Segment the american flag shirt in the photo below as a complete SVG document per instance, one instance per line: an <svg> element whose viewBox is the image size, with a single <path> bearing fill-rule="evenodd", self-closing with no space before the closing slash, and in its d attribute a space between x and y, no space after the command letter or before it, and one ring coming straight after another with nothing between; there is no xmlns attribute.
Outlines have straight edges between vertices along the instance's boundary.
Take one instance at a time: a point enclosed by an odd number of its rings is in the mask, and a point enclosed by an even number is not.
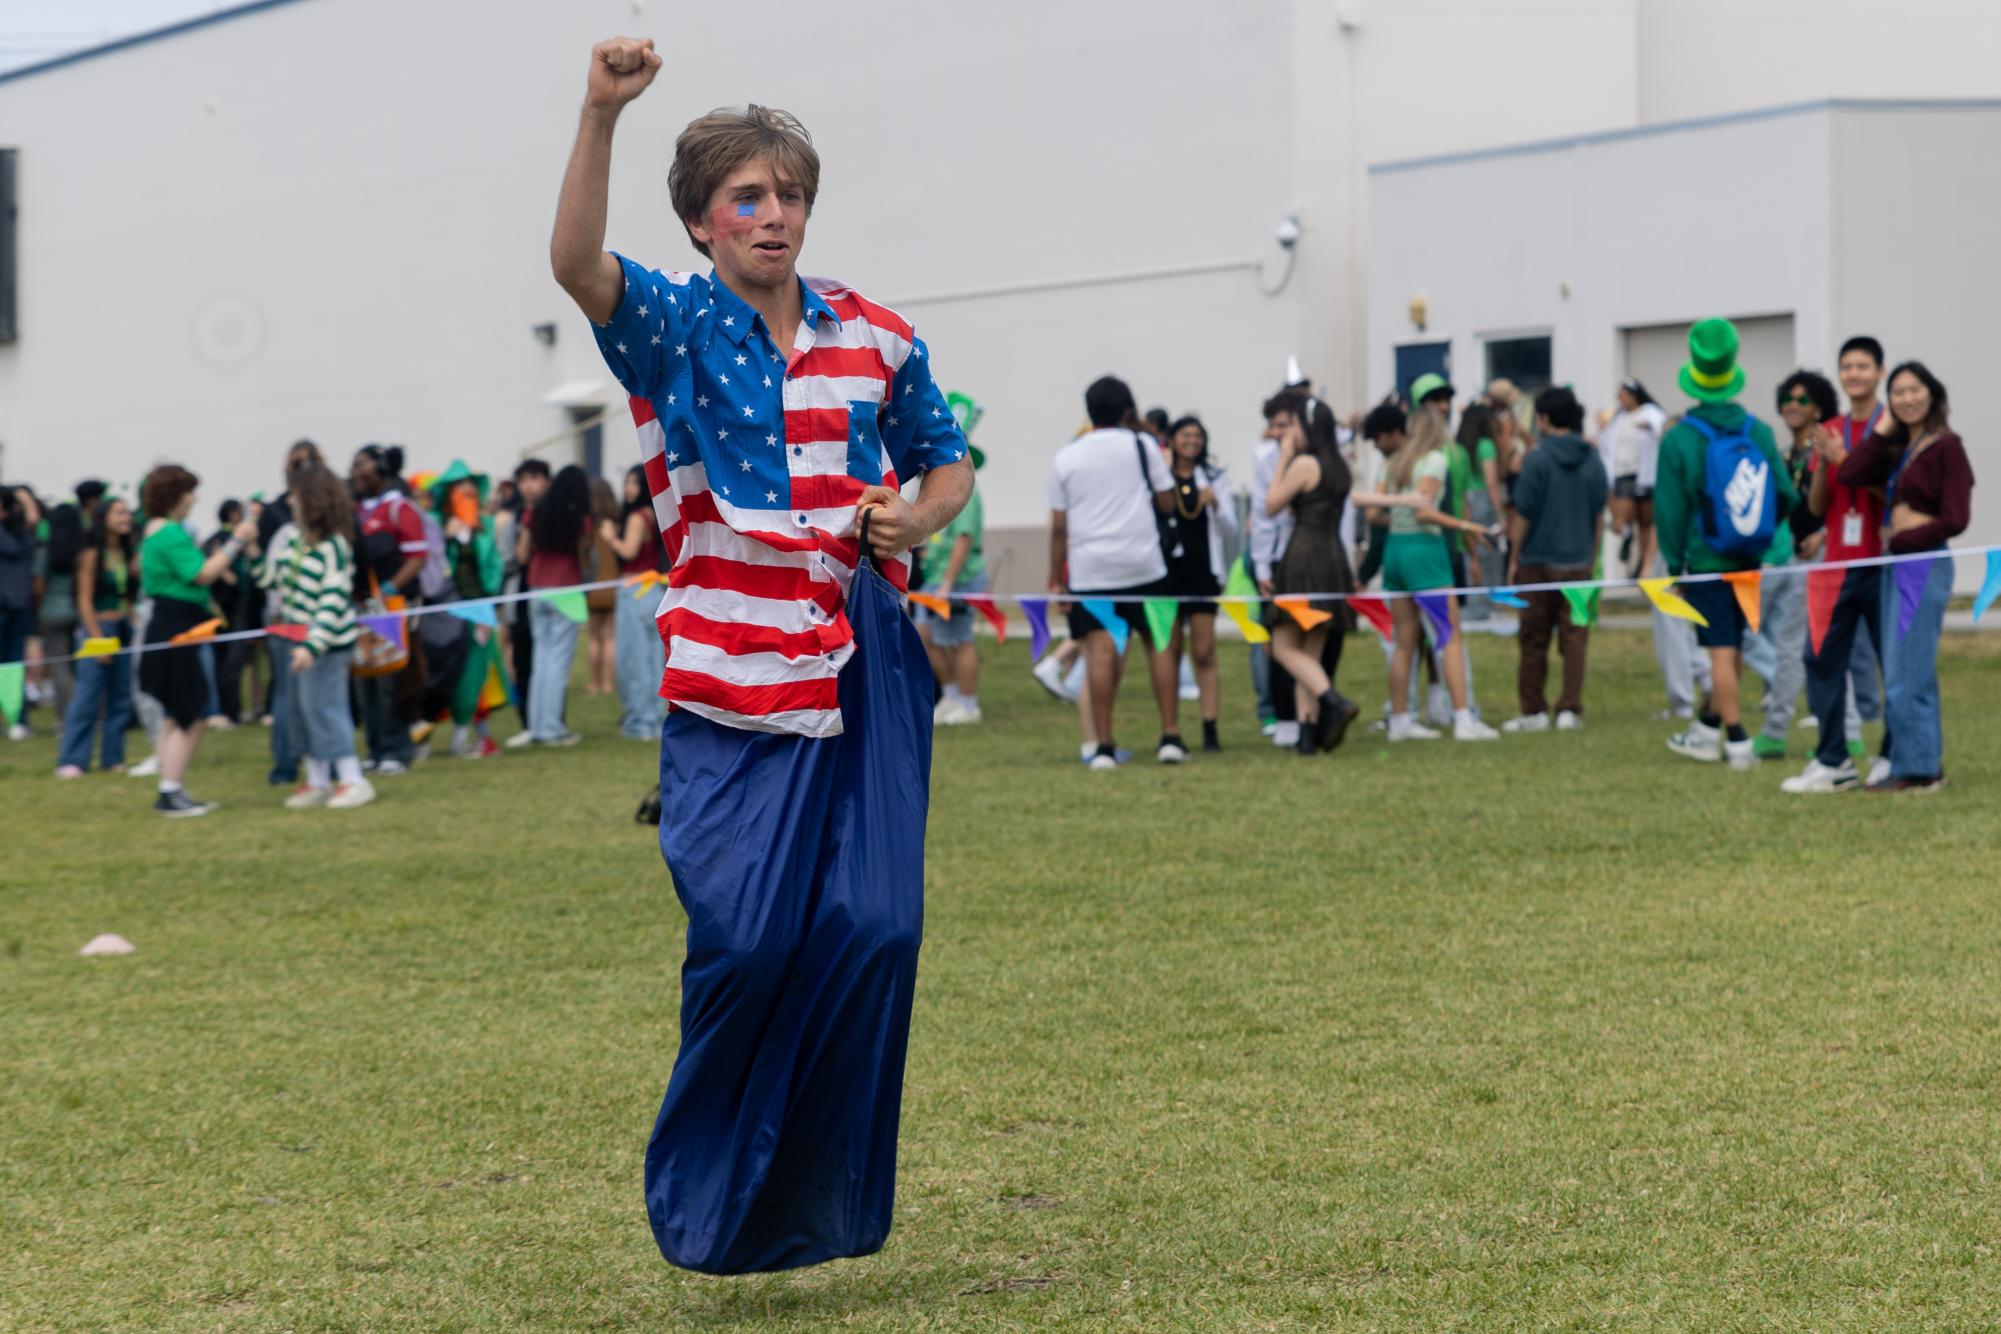
<svg viewBox="0 0 2001 1334"><path fill-rule="evenodd" d="M855 651L844 599L859 556L854 508L865 486L898 486L925 471L964 458L966 442L932 377L926 349L906 320L832 280L803 278L803 316L790 351L779 348L761 316L716 277L648 269L620 255L626 286L618 311L594 331L603 357L629 395L643 464L670 567L655 619L667 650L660 695L675 706L728 726L821 738L842 732L837 675ZM898 591L907 590L909 561L903 555L881 567Z"/></svg>

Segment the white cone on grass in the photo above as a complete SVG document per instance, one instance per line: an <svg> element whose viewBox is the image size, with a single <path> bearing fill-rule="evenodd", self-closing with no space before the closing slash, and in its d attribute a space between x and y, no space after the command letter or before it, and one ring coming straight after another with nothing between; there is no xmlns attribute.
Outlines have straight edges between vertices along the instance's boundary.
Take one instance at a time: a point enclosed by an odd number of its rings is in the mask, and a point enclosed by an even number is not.
<svg viewBox="0 0 2001 1334"><path fill-rule="evenodd" d="M115 933L103 933L94 937L79 950L80 957L94 957L128 955L135 952L135 947L129 940Z"/></svg>

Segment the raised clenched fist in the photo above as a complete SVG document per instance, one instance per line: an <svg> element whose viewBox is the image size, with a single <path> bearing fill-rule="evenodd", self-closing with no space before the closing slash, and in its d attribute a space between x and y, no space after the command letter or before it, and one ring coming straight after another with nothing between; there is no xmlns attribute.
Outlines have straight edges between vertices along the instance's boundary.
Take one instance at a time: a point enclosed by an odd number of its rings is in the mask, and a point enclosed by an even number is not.
<svg viewBox="0 0 2001 1334"><path fill-rule="evenodd" d="M609 110L616 110L642 93L664 63L650 38L616 37L599 43L593 47L586 99L589 105Z"/></svg>

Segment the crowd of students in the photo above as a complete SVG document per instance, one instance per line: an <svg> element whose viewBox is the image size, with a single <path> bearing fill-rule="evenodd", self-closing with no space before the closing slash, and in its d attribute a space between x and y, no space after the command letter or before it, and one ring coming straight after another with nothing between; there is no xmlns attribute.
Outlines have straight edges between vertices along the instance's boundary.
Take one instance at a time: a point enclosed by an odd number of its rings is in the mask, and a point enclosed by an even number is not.
<svg viewBox="0 0 2001 1334"><path fill-rule="evenodd" d="M619 693L623 737L658 740L663 648L650 614L653 599L609 587L589 601L524 600L397 619L389 613L606 579L629 579L657 570L661 548L641 471L626 475L622 503L606 488L596 497L583 469L527 460L499 485L456 460L441 474L406 478L400 447L364 445L340 477L311 440L287 450L280 494L222 501L206 541L195 534L200 478L178 464L155 466L128 498L95 479L78 484L73 499L47 507L25 487L0 487L0 663L27 661L22 703L8 736L29 738L46 712L60 737L55 777L73 781L96 769L156 780L155 811L167 818L201 817L216 808L188 793L186 775L206 733L257 720L270 729L270 784L290 788L289 808L349 810L377 799L376 780L404 775L431 755L433 734L450 724L450 754L471 761L497 754L490 715L515 706L524 724L507 747L574 745L566 698L581 624L591 636L590 690ZM152 753L128 766L127 734L143 728Z"/></svg>
<svg viewBox="0 0 2001 1334"><path fill-rule="evenodd" d="M1387 598L1388 700L1380 726L1390 741L1463 740L1583 728L1589 633L1598 599L1535 586L1635 575L1704 576L1675 586L1699 621L1653 613L1675 755L1744 771L1784 757L1802 688L1817 739L1804 770L1781 785L1790 794L1833 793L1864 786L1862 724L1881 707L1885 735L1865 783L1871 791L1933 790L1944 782L1935 655L1953 575L1949 559L1909 566L1771 570L1758 580L1757 616L1747 615L1735 578L1769 567L1941 552L1969 523L1973 475L1963 443L1950 427L1948 391L1921 362L1890 371L1875 338L1850 338L1837 359L1846 413L1826 376L1802 368L1780 385L1776 407L1783 435L1743 405L1737 328L1725 319L1695 324L1677 384L1690 406L1673 416L1633 379L1587 437L1584 407L1567 386L1528 396L1498 380L1454 417L1454 387L1432 374L1347 425L1303 382L1264 403L1265 432L1254 461L1243 572L1261 595L1270 648L1251 648L1260 714L1275 744L1312 756L1337 749L1362 709L1336 687L1344 640L1356 623L1352 594L1379 580ZM1114 737L1115 705L1129 654L1143 657L1162 729L1154 755L1170 765L1191 758L1177 715L1192 665L1207 749L1215 750L1214 599L1230 578L1223 554L1237 523L1226 479L1198 419L1139 413L1129 386L1108 376L1084 392L1089 427L1056 455L1049 478L1051 596L1068 609L1069 639L1034 667L1038 681L1079 706L1084 763L1111 772L1132 758ZM1499 623L1488 588L1520 605L1515 717L1492 729L1478 708L1463 634L1469 623ZM1754 738L1744 725L1744 667L1765 679L1762 732ZM1146 599L1184 599L1165 645L1149 633ZM1547 695L1552 645L1563 659L1557 697ZM1608 532L1620 541L1611 570L1603 556Z"/></svg>

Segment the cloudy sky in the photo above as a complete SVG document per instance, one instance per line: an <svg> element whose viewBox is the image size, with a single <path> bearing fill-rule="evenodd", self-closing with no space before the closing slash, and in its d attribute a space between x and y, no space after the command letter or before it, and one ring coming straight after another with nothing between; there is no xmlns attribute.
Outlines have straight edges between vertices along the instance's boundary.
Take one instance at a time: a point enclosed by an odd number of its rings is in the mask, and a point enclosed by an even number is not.
<svg viewBox="0 0 2001 1334"><path fill-rule="evenodd" d="M241 0L56 0L0 0L0 71L36 63L79 49L235 6Z"/></svg>

